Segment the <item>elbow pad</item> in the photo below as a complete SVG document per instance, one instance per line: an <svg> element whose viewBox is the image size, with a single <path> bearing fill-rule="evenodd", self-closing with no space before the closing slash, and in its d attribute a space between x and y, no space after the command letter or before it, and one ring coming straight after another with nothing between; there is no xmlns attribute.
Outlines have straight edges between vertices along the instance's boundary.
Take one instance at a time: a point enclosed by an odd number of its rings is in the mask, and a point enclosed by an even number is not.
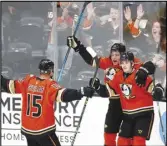
<svg viewBox="0 0 167 146"><path fill-rule="evenodd" d="M93 61L94 59L97 55L95 51L90 47L87 47L87 48L82 45L79 47L81 47L79 51L79 53L83 59L84 59L87 64L92 65L93 65Z"/></svg>

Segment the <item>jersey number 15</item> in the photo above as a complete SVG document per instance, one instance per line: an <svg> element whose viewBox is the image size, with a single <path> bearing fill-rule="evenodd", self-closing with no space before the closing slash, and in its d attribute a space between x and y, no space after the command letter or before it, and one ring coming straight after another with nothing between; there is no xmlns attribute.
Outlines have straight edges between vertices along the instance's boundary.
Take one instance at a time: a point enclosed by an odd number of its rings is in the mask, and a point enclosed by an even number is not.
<svg viewBox="0 0 167 146"><path fill-rule="evenodd" d="M37 118L41 116L42 111L42 107L40 103L38 102L42 100L42 96L40 95L31 94L27 94L27 111L26 112L27 116L31 116L31 113L32 113L32 117L33 117ZM36 112L32 112L31 111L31 110L33 107L37 109Z"/></svg>

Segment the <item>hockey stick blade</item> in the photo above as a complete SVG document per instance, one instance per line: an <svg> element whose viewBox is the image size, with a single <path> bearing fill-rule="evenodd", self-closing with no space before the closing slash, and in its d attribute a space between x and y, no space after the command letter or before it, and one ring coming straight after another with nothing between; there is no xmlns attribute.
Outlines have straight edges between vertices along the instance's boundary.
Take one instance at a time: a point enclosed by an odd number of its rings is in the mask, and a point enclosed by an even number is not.
<svg viewBox="0 0 167 146"><path fill-rule="evenodd" d="M73 36L75 36L79 28L79 26L81 22L81 20L83 16L84 11L86 7L90 2L84 2L82 10L77 21L76 28L75 28ZM71 48L68 48L68 49L63 62L62 67L59 74L57 81L60 82L60 80L62 76L63 71L68 57L70 52Z"/></svg>

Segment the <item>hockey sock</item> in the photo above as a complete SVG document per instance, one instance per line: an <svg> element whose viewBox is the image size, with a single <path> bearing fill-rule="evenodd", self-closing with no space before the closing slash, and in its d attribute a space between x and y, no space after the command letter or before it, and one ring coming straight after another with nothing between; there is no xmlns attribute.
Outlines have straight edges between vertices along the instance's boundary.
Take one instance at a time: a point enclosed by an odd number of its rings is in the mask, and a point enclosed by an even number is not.
<svg viewBox="0 0 167 146"><path fill-rule="evenodd" d="M131 138L120 137L119 135L118 139L117 146L131 146L132 142L131 143Z"/></svg>
<svg viewBox="0 0 167 146"><path fill-rule="evenodd" d="M135 146L146 146L146 139L144 137L138 136L134 136L133 139L132 145Z"/></svg>
<svg viewBox="0 0 167 146"><path fill-rule="evenodd" d="M116 138L117 134L115 133L104 133L105 146L116 146Z"/></svg>

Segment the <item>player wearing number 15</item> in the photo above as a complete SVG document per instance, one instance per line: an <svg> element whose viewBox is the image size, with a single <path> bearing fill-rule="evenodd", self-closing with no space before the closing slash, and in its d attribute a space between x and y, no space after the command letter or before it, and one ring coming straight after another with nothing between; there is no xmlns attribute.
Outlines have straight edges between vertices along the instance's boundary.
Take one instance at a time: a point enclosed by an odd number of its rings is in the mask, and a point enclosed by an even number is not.
<svg viewBox="0 0 167 146"><path fill-rule="evenodd" d="M27 75L24 79L18 80L12 80L4 78L1 74L1 86L6 92L15 94L16 93L21 93L22 95L22 122L21 133L26 136L28 146L60 146L60 143L55 133L56 125L55 126L54 106L54 102L57 101L68 102L76 100L80 100L83 96L91 97L93 95L93 91L88 87L82 87L78 90L74 89L67 89L62 87L55 81L51 79L54 73L53 71L54 67L54 63L51 60L47 59L43 59L39 64L40 75L41 76L37 77L34 75Z"/></svg>

